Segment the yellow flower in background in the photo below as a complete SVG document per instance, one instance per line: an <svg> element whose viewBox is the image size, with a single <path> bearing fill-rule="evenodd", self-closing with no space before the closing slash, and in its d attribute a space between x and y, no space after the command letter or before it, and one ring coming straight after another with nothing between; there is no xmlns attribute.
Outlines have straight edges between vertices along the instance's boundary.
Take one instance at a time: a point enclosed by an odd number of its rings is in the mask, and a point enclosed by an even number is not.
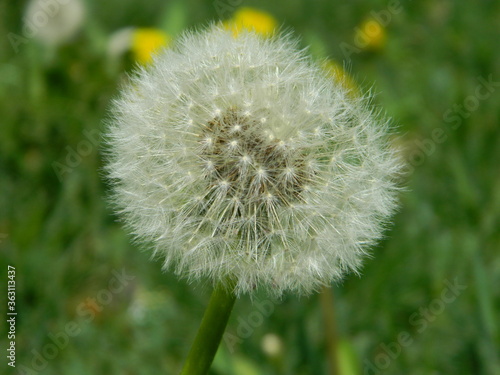
<svg viewBox="0 0 500 375"><path fill-rule="evenodd" d="M243 30L253 30L257 33L265 36L269 36L273 34L278 24L276 19L268 13L254 8L244 7L237 10L236 12L230 20L223 22L225 28L232 31L235 37Z"/></svg>
<svg viewBox="0 0 500 375"><path fill-rule="evenodd" d="M324 62L323 67L335 81L336 81L343 87L347 90L350 95L355 96L360 96L361 94L360 90L358 86L354 80L338 63L330 59Z"/></svg>
<svg viewBox="0 0 500 375"><path fill-rule="evenodd" d="M384 27L377 20L372 18L367 18L361 25L355 29L355 40L360 47L367 50L376 50L381 49L385 45L386 37L386 32Z"/></svg>
<svg viewBox="0 0 500 375"><path fill-rule="evenodd" d="M131 50L135 59L142 64L147 64L151 62L154 54L158 52L161 48L166 47L171 41L171 37L161 30L152 28L138 28L133 31L131 46Z"/></svg>

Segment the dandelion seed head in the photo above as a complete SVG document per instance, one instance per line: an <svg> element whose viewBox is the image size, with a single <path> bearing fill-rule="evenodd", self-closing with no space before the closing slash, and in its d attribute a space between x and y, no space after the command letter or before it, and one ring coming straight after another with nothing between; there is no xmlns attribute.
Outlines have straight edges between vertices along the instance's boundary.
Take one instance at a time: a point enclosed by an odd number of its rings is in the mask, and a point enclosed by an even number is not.
<svg viewBox="0 0 500 375"><path fill-rule="evenodd" d="M70 41L81 29L85 21L86 15L86 11L85 2L78 0L68 0L57 2L50 4L43 0L31 0L27 5L23 19L27 30L34 29L33 35L44 44L51 46L57 46L62 45Z"/></svg>
<svg viewBox="0 0 500 375"><path fill-rule="evenodd" d="M152 244L155 254L164 258L164 267L192 280L208 278L215 282L233 279L237 281L235 293L251 293L260 286L276 296L288 291L307 294L358 269L367 250L381 235L385 223L395 208L396 177L400 168L398 159L387 143L387 122L374 115L366 106L366 100L354 98L319 66L312 62L290 37L263 38L252 32L243 31L235 38L230 31L215 26L201 32L186 33L169 49L156 56L150 66L141 69L115 102L108 132L109 155L107 169L114 186L114 200L128 227L139 240Z"/></svg>

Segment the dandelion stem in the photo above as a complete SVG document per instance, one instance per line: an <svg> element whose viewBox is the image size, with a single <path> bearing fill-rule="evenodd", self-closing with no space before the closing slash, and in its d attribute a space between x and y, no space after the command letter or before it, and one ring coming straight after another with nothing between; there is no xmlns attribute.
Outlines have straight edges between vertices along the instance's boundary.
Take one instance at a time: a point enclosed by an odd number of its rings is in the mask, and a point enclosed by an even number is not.
<svg viewBox="0 0 500 375"><path fill-rule="evenodd" d="M234 283L230 285L219 283L214 289L211 296L200 326L195 339L189 352L180 375L203 375L207 374L216 353L221 340L236 298L233 292Z"/></svg>
<svg viewBox="0 0 500 375"><path fill-rule="evenodd" d="M327 356L329 363L330 370L329 375L336 375L340 374L338 359L337 339L337 333L335 317L334 302L333 290L331 288L324 286L320 294L320 298L324 317Z"/></svg>

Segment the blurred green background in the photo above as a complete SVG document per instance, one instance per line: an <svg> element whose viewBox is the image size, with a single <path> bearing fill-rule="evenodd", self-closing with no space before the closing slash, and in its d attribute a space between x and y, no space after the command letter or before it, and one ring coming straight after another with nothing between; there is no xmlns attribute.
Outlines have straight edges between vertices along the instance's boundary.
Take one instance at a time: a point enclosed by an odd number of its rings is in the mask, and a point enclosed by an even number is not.
<svg viewBox="0 0 500 375"><path fill-rule="evenodd" d="M68 0L46 0L60 8L57 17L48 6L37 22L57 28L53 38L30 34L25 1L0 3L0 151L0 269L2 326L0 372L20 374L177 374L195 334L211 290L203 285L189 284L161 271L161 264L132 242L105 201L110 188L103 182L102 131L110 102L134 66L133 28L116 35L116 31L131 27L160 29L173 38L183 29L232 18L243 7L256 8L301 39L317 59L330 58L347 71L349 84L374 94L373 103L391 116L399 134L394 141L403 148L408 167L401 207L385 237L366 261L361 276L351 275L342 283L309 298L286 295L279 301L271 301L264 295L239 299L210 374L329 374L331 358L337 358L340 375L374 374L500 374L499 346L500 296L500 130L500 51L499 47L500 1L312 1L284 0L270 2L231 0L201 1L83 1L86 12ZM7 264L16 267L16 369L8 367L6 314ZM69 21L62 17L62 8L73 9ZM74 28L63 42L65 22Z"/></svg>

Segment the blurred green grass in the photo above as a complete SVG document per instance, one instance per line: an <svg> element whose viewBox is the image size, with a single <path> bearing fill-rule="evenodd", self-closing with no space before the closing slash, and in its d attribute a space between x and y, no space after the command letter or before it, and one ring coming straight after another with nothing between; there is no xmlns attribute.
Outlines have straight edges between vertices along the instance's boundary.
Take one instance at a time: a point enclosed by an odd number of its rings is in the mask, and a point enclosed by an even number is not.
<svg viewBox="0 0 500 375"><path fill-rule="evenodd" d="M170 4L159 1L129 2L88 0L88 17L81 33L70 43L51 51L32 38L15 52L6 36L11 33L21 34L24 2L1 3L0 122L0 234L0 275L9 263L17 268L17 365L32 367L33 351L41 352L52 342L48 333L61 333L68 322L75 321L81 330L39 373L104 374L130 374L177 373L198 326L210 290L202 285L189 285L169 273L162 273L160 262L150 262L148 252L139 252L106 204L107 187L102 178L102 145L96 146L59 180L53 163L65 163L69 150L76 150L87 139L83 130L103 132L107 108L132 65L125 57L118 66L110 65L105 49L108 36L125 26L156 27L164 23ZM500 3L492 1L464 2L401 2L402 9L386 27L387 38L383 49L352 54L346 62L352 76L364 89L373 88L375 105L385 110L399 128L397 140L413 167L406 179L401 208L387 234L363 267L362 276L350 275L343 284L334 286L336 320L341 341L354 353L349 359L358 374L375 374L366 363L381 361L385 346L396 341L400 332L408 332L413 339L380 374L500 374L498 323L500 319L500 170L500 98L498 86L472 111L460 116L456 127L443 116L476 92L479 77L500 81L498 38ZM274 312L231 352L223 342L212 374L323 374L328 368L320 297L299 298L289 294L275 304ZM328 56L343 62L342 42L353 44L355 29L373 11L387 9L387 1L337 3L332 1L237 2L267 11L303 40L303 46L313 43L312 51L319 58ZM185 27L197 27L220 18L213 1L188 0L178 15ZM448 280L467 287L438 314L432 315L421 332L411 318L440 298ZM124 270L135 278L99 312L86 305L87 298L96 298L112 279L114 270ZM238 301L227 331L234 333L256 308L247 296ZM282 338L283 352L270 359L261 347L263 336L271 332ZM428 155L420 149L438 128L443 129L447 140L436 144ZM2 350L8 347L4 329L0 338ZM83 303L90 320L78 313ZM5 316L6 303L2 296L0 312Z"/></svg>

